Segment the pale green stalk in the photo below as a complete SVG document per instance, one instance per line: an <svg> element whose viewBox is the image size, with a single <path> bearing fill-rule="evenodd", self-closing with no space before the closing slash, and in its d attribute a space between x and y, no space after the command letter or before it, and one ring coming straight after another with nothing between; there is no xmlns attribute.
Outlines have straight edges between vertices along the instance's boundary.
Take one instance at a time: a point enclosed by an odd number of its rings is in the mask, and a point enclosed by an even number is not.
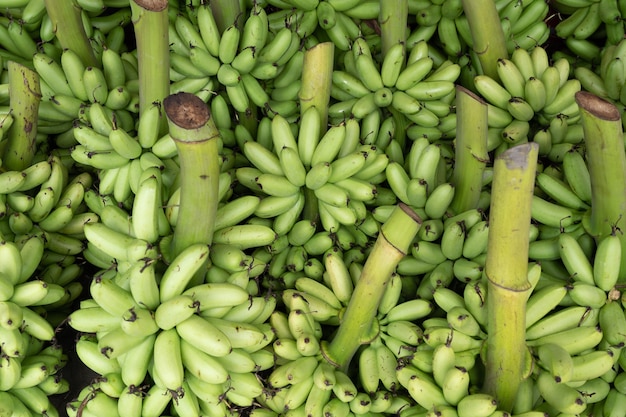
<svg viewBox="0 0 626 417"><path fill-rule="evenodd" d="M524 360L526 352L525 329L526 301L531 287L527 277L531 202L537 165L538 145L534 143L527 143L510 148L495 159L490 212L488 245L485 271L488 281L487 297L488 319L487 358L483 390L496 398L502 411L511 411L523 376Z"/></svg>
<svg viewBox="0 0 626 417"><path fill-rule="evenodd" d="M164 101L164 109L168 122L170 134L177 146L180 169L180 202L178 218L173 237L171 254L172 258L189 246L196 243L210 244L213 237L219 190L218 181L220 171L219 162L219 133L211 116L208 106L198 97L189 93L179 93L167 97Z"/></svg>
<svg viewBox="0 0 626 417"><path fill-rule="evenodd" d="M376 241L366 261L351 298L343 316L337 332L329 344L323 344L322 352L327 361L346 372L350 361L360 346L365 343L369 343L376 335L377 328L375 322L378 306L387 284L398 263L408 252L411 244L419 229L422 222L418 215L409 207L401 203L395 209L389 218L382 226Z"/></svg>
<svg viewBox="0 0 626 417"><path fill-rule="evenodd" d="M332 77L334 61L334 44L331 42L323 42L315 45L304 52L304 62L302 76L302 86L299 93L300 107L301 115L310 107L315 107L320 111L321 127L320 134L322 134L327 130L328 114L328 108L330 100L330 94L332 83Z"/></svg>
<svg viewBox="0 0 626 417"><path fill-rule="evenodd" d="M379 22L381 29L381 37L382 45L381 50L383 58L389 49L394 45L398 43L406 43L408 11L408 0L380 0L380 9Z"/></svg>
<svg viewBox="0 0 626 417"><path fill-rule="evenodd" d="M36 149L36 141L39 105L42 97L40 88L39 75L34 71L16 62L8 61L8 73L10 104L11 114L13 122L7 133L7 137L2 147L2 168L8 170L22 170L31 165Z"/></svg>
<svg viewBox="0 0 626 417"><path fill-rule="evenodd" d="M457 121L455 145L455 155L453 175L453 183L455 187L455 194L451 206L456 214L477 207L482 189L482 179L484 170L489 158L487 147L487 104L478 96L462 86L456 86L456 107Z"/></svg>
<svg viewBox="0 0 626 417"><path fill-rule="evenodd" d="M139 80L139 111L140 115L156 102L161 103L170 93L169 65L168 0L130 0L132 20L136 40ZM167 123L166 119L162 116L161 133L165 130Z"/></svg>
<svg viewBox="0 0 626 417"><path fill-rule="evenodd" d="M620 268L620 282L626 282L626 160L624 144L623 128L620 111L615 105L597 96L587 92L583 91L576 93L575 99L579 106L583 129L587 163L591 178L592 194L592 204L590 217L585 224L587 231L599 241L611 233L616 226L623 232L618 234L622 243L622 256Z"/></svg>
<svg viewBox="0 0 626 417"><path fill-rule="evenodd" d="M468 20L472 36L473 48L479 59L482 70L482 73L491 77L496 80L500 80L497 71L497 61L501 58L508 58L508 52L506 46L506 42L500 18L493 0L462 0L464 12Z"/></svg>
<svg viewBox="0 0 626 417"><path fill-rule="evenodd" d="M65 0L45 0L46 11L55 28L55 34L62 48L71 50L78 54L86 66L100 67L101 65L95 55L91 44L86 34L81 15L81 8L77 5L75 1Z"/></svg>

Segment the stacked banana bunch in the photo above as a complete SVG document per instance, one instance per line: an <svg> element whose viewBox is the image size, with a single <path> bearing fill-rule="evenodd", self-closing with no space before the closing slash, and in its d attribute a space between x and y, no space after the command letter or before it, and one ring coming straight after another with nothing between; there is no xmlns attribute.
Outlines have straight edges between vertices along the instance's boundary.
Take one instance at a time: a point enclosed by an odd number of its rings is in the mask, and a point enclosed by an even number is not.
<svg viewBox="0 0 626 417"><path fill-rule="evenodd" d="M433 38L445 54L456 59L466 54L473 54L472 47L473 43L470 28L460 0L432 1L428 0L409 1L409 13L414 16L417 27L409 36L407 40L409 44L422 40L428 41ZM545 0L536 0L521 2L511 2L504 0L495 2L497 10L500 16L508 50L511 54L516 48L520 48L529 50L536 45L541 45L547 40L550 34L550 30L544 19L548 15L549 7Z"/></svg>
<svg viewBox="0 0 626 417"><path fill-rule="evenodd" d="M370 142L376 140L375 144L385 149L389 141L384 126L394 122L379 113L388 108L403 114L417 128L425 128L427 132L440 132L440 136L449 135L456 125L451 122L450 109L455 96L455 85L460 73L460 66L451 61L438 59L432 54L425 40L417 42L408 52L403 44L396 45L389 50L378 68L372 49L364 39L360 38L354 41L351 51L343 54L343 69L333 71L333 89L330 96L340 101L329 108L329 118L337 120L352 117L363 120L367 126L376 125L370 119L382 119L378 133L365 131L365 141Z"/></svg>
<svg viewBox="0 0 626 417"><path fill-rule="evenodd" d="M626 74L623 63L624 57L623 51L626 47L626 42L621 40L613 44L607 45L600 53L597 65L576 67L574 70L575 77L580 80L583 89L612 102L624 113L626 104L626 89L624 89L624 78Z"/></svg>
<svg viewBox="0 0 626 417"><path fill-rule="evenodd" d="M2 210L0 256L2 260L1 275L0 330L2 365L0 369L0 393L3 407L23 415L42 414L52 416L59 414L50 401L50 396L67 392L70 388L59 372L66 364L67 356L57 344L56 328L62 324L71 310L70 305L83 293L83 286L78 280L84 270L79 258L84 248L84 224L98 221L98 216L89 211L84 201L85 189L91 187L92 179L89 173L78 174L68 181L68 168L59 156L53 155L47 158L40 153L32 165L20 171L5 171L0 174L2 193L0 197Z"/></svg>
<svg viewBox="0 0 626 417"><path fill-rule="evenodd" d="M538 46L529 51L521 48L515 50L509 59L499 59L497 67L499 82L485 75L477 75L474 80L474 86L477 91L488 103L488 148L493 150L500 146L504 149L512 144L521 143L527 140L531 140L539 144L541 155L554 162L560 162L564 154L582 141L582 126L578 123L579 111L573 95L581 89L581 82L576 78L571 78L571 68L568 59L562 58L550 63L545 48Z"/></svg>
<svg viewBox="0 0 626 417"><path fill-rule="evenodd" d="M565 16L555 27L555 32L558 37L564 40L566 45L572 53L588 61L598 61L599 53L604 46L614 45L623 40L625 31L623 16L626 11L622 2L612 0L592 1L580 1L558 0L550 3L554 9Z"/></svg>
<svg viewBox="0 0 626 417"><path fill-rule="evenodd" d="M275 338L271 328L266 322L276 306L276 301L273 297L251 296L247 290L232 282L206 282L209 249L207 245L195 244L182 251L164 270L156 250L140 239L127 237L125 242L110 240L98 248L123 262L114 269L101 270L92 280L90 288L91 298L81 302L80 308L70 313L69 324L75 329L84 333L76 345L77 354L86 366L103 376L104 380L84 392L68 405L69 415L79 415L83 401L91 414L102 416L160 415L167 410L183 415L197 415L201 411L211 416L226 415L229 407L249 407L264 388L256 373L271 368L274 363L273 353L265 348ZM91 227L86 227L88 240ZM92 224L95 230L102 224Z"/></svg>
<svg viewBox="0 0 626 417"><path fill-rule="evenodd" d="M422 330L412 322L422 318L433 312L433 304L429 301L417 299L401 302L402 281L399 275L393 275L378 310L378 317L375 327L377 334L358 354L358 377L354 378L330 365L322 354L321 349L332 329L339 324L340 316L348 303L364 264L356 261L347 264L340 250L336 249L324 253L324 264L326 268L322 281L303 276L295 280L294 289L283 290L282 299L287 311L274 310L269 321L277 337L271 346L276 358L276 366L267 377L268 390L256 399L264 408L252 410L252 415L338 415L384 415L395 414L414 403L410 397L396 392L401 388L395 371L399 361L394 350L411 351L422 341Z"/></svg>

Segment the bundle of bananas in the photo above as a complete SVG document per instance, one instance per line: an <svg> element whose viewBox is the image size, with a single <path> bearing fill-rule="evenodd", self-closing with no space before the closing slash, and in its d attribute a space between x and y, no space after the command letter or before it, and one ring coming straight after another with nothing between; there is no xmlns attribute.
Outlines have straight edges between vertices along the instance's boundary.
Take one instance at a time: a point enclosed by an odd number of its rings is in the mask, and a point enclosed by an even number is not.
<svg viewBox="0 0 626 417"><path fill-rule="evenodd" d="M557 0L552 5L555 10L566 15L555 27L556 35L564 40L567 47L574 53L584 59L589 61L598 59L598 53L603 46L602 43L605 39L607 45L619 43L624 37L624 24L623 20L624 6L621 2L612 0L594 1L579 1Z"/></svg>
<svg viewBox="0 0 626 417"><path fill-rule="evenodd" d="M25 169L4 171L0 176L2 183L1 255L2 259L1 299L2 323L0 327L2 362L0 369L0 389L3 407L18 413L40 413L52 416L59 414L50 401L50 396L69 392L68 382L58 372L67 364L67 356L57 343L55 328L62 324L71 310L71 304L83 293L83 286L78 280L84 270L78 259L83 250L84 224L98 220L97 215L88 211L83 201L85 189L91 186L91 176L87 173L78 174L68 182L68 169L60 158L54 155L46 159L40 153L35 163Z"/></svg>
<svg viewBox="0 0 626 417"><path fill-rule="evenodd" d="M623 115L626 98L626 92L623 87L625 74L623 66L623 50L626 44L623 40L620 40L603 48L600 54L597 65L585 66L581 66L574 68L575 77L580 80L583 89L599 96L617 105Z"/></svg>
<svg viewBox="0 0 626 417"><path fill-rule="evenodd" d="M515 50L509 59L499 59L497 67L499 82L486 75L477 75L474 80L474 86L477 91L488 103L489 149L532 140L540 144L540 154L555 162L560 161L564 154L576 144L582 142L582 126L576 123L579 119L579 110L573 95L581 89L581 81L571 77L570 61L562 57L551 64L544 48L537 46L530 52L521 48Z"/></svg>
<svg viewBox="0 0 626 417"><path fill-rule="evenodd" d="M54 344L54 329L65 319L79 334L75 347L81 362L102 377L78 392L65 409L70 416L390 416L616 415L626 404L623 349L626 324L618 280L621 243L615 234L596 242L585 227L593 199L575 93L583 88L623 105L623 26L619 2L556 1L550 4L568 17L556 26L556 34L588 64L575 67L570 55L551 60L543 46L549 34L546 1L495 1L511 57L498 62L499 82L481 74L461 0L409 0L406 39L385 51L377 22L383 8L378 0L275 0L238 2L242 13L226 27L209 1L169 1L167 15L169 92L191 92L207 104L220 134L219 186L212 244L193 244L174 255L170 245L180 220L181 168L175 141L162 126L162 102L155 102L141 111L140 62L131 37L131 0L75 0L95 61L87 64L76 51L62 47L44 0L6 0L0 21L1 56L35 69L41 85L36 156L29 168L0 172L0 246L4 287L0 381L0 415L57 415L47 397L70 389L57 372L68 358ZM455 84L468 84L488 102L488 149L494 155L525 141L537 141L545 165L537 175L531 215L529 282L524 379L512 410L503 411L494 397L481 392L486 365L487 281L484 272L489 231L491 169L485 169L478 206L458 213L452 209L456 122ZM399 202L408 206L422 219L418 234L387 283L371 327L348 370L333 366L325 351L344 319L374 242ZM339 52L333 62L329 108L301 107L305 50L328 39ZM67 306L81 294L82 259L95 269L88 294L71 313ZM0 104L10 106L9 81L0 76ZM1 128L3 142L15 120L9 111ZM607 37L608 47L593 41Z"/></svg>

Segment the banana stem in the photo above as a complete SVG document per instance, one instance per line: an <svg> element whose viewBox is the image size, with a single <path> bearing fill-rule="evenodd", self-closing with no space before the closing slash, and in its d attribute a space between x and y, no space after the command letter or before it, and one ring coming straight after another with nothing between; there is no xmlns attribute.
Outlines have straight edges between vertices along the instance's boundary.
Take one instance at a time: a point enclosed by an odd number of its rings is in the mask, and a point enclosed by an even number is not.
<svg viewBox="0 0 626 417"><path fill-rule="evenodd" d="M525 310L527 294L531 287L527 277L531 200L533 193L537 162L538 145L534 143L527 143L506 150L495 160L490 211L490 223L485 271L488 281L487 297L488 321L487 358L484 385L484 391L496 397L500 410L511 411L522 379L526 345L525 338Z"/></svg>
<svg viewBox="0 0 626 417"><path fill-rule="evenodd" d="M140 115L156 102L162 102L170 93L169 67L168 0L132 0L130 3L138 57L139 89L139 111ZM165 131L167 124L165 117L161 117L161 134Z"/></svg>
<svg viewBox="0 0 626 417"><path fill-rule="evenodd" d="M406 254L422 223L421 218L409 207L401 203L394 210L389 218L382 226L376 241L367 259L336 334L330 343L323 345L322 353L327 361L346 372L350 362L361 344L367 343L373 339L377 330L375 323L375 319L379 303L389 280L398 263Z"/></svg>
<svg viewBox="0 0 626 417"><path fill-rule="evenodd" d="M380 0L380 8L379 23L381 28L382 56L384 57L389 49L394 45L398 43L406 43L407 24L408 14L408 0Z"/></svg>
<svg viewBox="0 0 626 417"><path fill-rule="evenodd" d="M223 33L227 27L233 24L240 28L242 27L243 20L243 10L239 0L211 0L209 3L217 26L220 33Z"/></svg>
<svg viewBox="0 0 626 417"><path fill-rule="evenodd" d="M599 241L604 237L610 235L615 226L625 232L626 210L626 159L624 144L623 129L620 111L615 105L599 97L587 92L579 92L574 95L580 109L588 167L590 174L592 189L592 204L589 222L586 226L588 232ZM622 258L619 277L620 282L626 282L626 246L626 233L619 233L622 244Z"/></svg>
<svg viewBox="0 0 626 417"><path fill-rule="evenodd" d="M508 58L508 52L506 46L506 42L500 18L493 0L462 0L464 12L468 20L472 37L473 45L473 49L477 54L483 73L498 81L499 79L497 72L497 60L501 58Z"/></svg>
<svg viewBox="0 0 626 417"><path fill-rule="evenodd" d="M165 97L164 106L170 133L176 144L180 167L180 181L181 193L178 219L172 242L172 257L176 256L192 244L199 243L211 244L213 236L215 216L218 202L218 180L220 172L219 161L219 134L207 105L198 97L189 93L179 93Z"/></svg>
<svg viewBox="0 0 626 417"><path fill-rule="evenodd" d="M85 31L81 14L81 9L74 1L62 0L45 0L46 11L52 22L55 29L55 33L63 49L70 49L79 55L85 65L95 67L101 67L100 62L97 60L90 42Z"/></svg>
<svg viewBox="0 0 626 417"><path fill-rule="evenodd" d="M328 116L328 109L330 98L330 92L332 84L332 77L334 61L334 44L330 42L319 43L305 51L302 78L302 86L299 95L301 115L310 107L315 107L319 110L321 122L321 128L320 133L322 134L327 130Z"/></svg>
<svg viewBox="0 0 626 417"><path fill-rule="evenodd" d="M483 173L489 158L487 147L487 106L484 100L469 90L461 86L456 86L456 109L457 119L455 151L455 161L453 173L453 183L455 187L455 192L451 207L456 214L477 207L481 194Z"/></svg>
<svg viewBox="0 0 626 417"><path fill-rule="evenodd" d="M31 165L36 149L35 143L38 123L38 110L42 95L40 89L39 75L34 71L16 62L10 61L7 63L9 86L10 106L13 123L8 131L8 137L3 147L2 158L2 166L7 170L22 170Z"/></svg>

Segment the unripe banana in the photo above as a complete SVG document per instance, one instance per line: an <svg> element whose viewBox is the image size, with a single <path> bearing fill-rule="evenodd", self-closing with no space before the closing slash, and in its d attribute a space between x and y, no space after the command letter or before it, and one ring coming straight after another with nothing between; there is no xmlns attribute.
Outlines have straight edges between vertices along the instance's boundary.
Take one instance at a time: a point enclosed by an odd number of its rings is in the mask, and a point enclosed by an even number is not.
<svg viewBox="0 0 626 417"><path fill-rule="evenodd" d="M581 89L581 84L579 80L575 79L568 79L558 90L553 100L549 101L547 100L542 112L547 115L555 115L567 109L569 105L571 105L574 94Z"/></svg>
<svg viewBox="0 0 626 417"><path fill-rule="evenodd" d="M577 304L599 309L607 302L607 295L605 291L593 285L580 282L574 282L568 293L568 295L573 302Z"/></svg>
<svg viewBox="0 0 626 417"><path fill-rule="evenodd" d="M469 336L480 337L482 331L480 325L476 320L469 312L468 310L462 307L454 307L448 312L447 316L451 327L456 330Z"/></svg>
<svg viewBox="0 0 626 417"><path fill-rule="evenodd" d="M421 406L427 409L442 405L448 405L448 404L444 397L442 390L437 386L435 382L418 373L413 373L407 381L399 380L408 391L411 397Z"/></svg>
<svg viewBox="0 0 626 417"><path fill-rule="evenodd" d="M563 331L576 326L593 326L597 323L598 315L598 311L590 308L575 305L564 308L544 317L531 326L527 330L527 339L532 340L540 338L556 332Z"/></svg>
<svg viewBox="0 0 626 417"><path fill-rule="evenodd" d="M523 75L513 60L502 58L497 61L497 69L500 80L506 90L514 97L524 97L524 86L527 78Z"/></svg>
<svg viewBox="0 0 626 417"><path fill-rule="evenodd" d="M552 376L547 372L540 372L537 378L537 388L545 400L549 404L560 412L576 414L582 412L586 409L586 403L582 394L575 389L567 385L556 382Z"/></svg>
<svg viewBox="0 0 626 417"><path fill-rule="evenodd" d="M559 237L559 245L561 258L566 268L574 280L588 284L594 285L593 276L593 268L590 262L586 256L577 240L571 235L563 232Z"/></svg>
<svg viewBox="0 0 626 417"><path fill-rule="evenodd" d="M477 417L481 417L488 416L495 412L498 406L497 400L491 395L483 393L477 393L475 394L470 394L459 401L457 408L459 417L468 417L472 416Z"/></svg>
<svg viewBox="0 0 626 417"><path fill-rule="evenodd" d="M572 357L564 348L557 344L553 343L547 343L537 347L537 353L540 365L554 377L556 382L561 383L566 383L572 380L574 363Z"/></svg>
<svg viewBox="0 0 626 417"><path fill-rule="evenodd" d="M443 217L454 197L455 187L450 183L444 183L439 185L433 190L430 193L426 201L424 208L426 215L430 218L435 219Z"/></svg>
<svg viewBox="0 0 626 417"><path fill-rule="evenodd" d="M474 84L478 92L490 103L495 106L503 109L507 108L508 103L512 96L507 90L493 79L485 75L479 75L474 78Z"/></svg>
<svg viewBox="0 0 626 417"><path fill-rule="evenodd" d="M208 246L204 244L197 244L189 247L182 251L172 262L164 273L160 283L160 296L161 302L166 301L183 292L193 277L207 263L209 250Z"/></svg>
<svg viewBox="0 0 626 417"><path fill-rule="evenodd" d="M567 152L564 156L562 163L565 179L570 187L579 198L588 204L591 202L591 186L589 174L585 161L581 154L577 152Z"/></svg>
<svg viewBox="0 0 626 417"><path fill-rule="evenodd" d="M619 303L613 302L607 302L604 306L600 308L599 320L599 324L604 334L604 339L612 346L618 345L624 342L624 334L626 327L626 319L622 308Z"/></svg>
<svg viewBox="0 0 626 417"><path fill-rule="evenodd" d="M470 375L466 369L462 367L458 367L454 366L447 371L443 379L443 382L441 386L444 398L449 404L454 406L458 404L462 399L468 395L470 380Z"/></svg>
<svg viewBox="0 0 626 417"><path fill-rule="evenodd" d="M594 282L596 286L604 291L610 291L616 283L619 275L619 267L621 256L621 242L615 234L611 234L601 239L597 246L593 263L593 270Z"/></svg>
<svg viewBox="0 0 626 417"><path fill-rule="evenodd" d="M372 393L378 391L379 379L379 370L377 360L377 354L376 349L373 345L368 345L359 353L359 380L363 389L368 393Z"/></svg>
<svg viewBox="0 0 626 417"><path fill-rule="evenodd" d="M530 327L548 314L552 310L561 303L567 292L567 286L556 284L547 285L532 293L527 303L526 312L526 328Z"/></svg>
<svg viewBox="0 0 626 417"><path fill-rule="evenodd" d="M535 195L532 197L531 210L531 217L538 222L552 227L561 228L569 226L580 221L580 213L572 210L572 209L552 203Z"/></svg>
<svg viewBox="0 0 626 417"><path fill-rule="evenodd" d="M575 355L589 349L593 348L598 345L603 338L603 333L599 326L581 326L571 328L553 333L548 334L535 340L528 340L527 343L530 346L538 346L547 343L556 343L560 345L572 355Z"/></svg>
<svg viewBox="0 0 626 417"><path fill-rule="evenodd" d="M572 360L573 362L572 381L586 381L595 379L603 375L613 367L614 359L614 353L610 350L599 350L573 356Z"/></svg>

